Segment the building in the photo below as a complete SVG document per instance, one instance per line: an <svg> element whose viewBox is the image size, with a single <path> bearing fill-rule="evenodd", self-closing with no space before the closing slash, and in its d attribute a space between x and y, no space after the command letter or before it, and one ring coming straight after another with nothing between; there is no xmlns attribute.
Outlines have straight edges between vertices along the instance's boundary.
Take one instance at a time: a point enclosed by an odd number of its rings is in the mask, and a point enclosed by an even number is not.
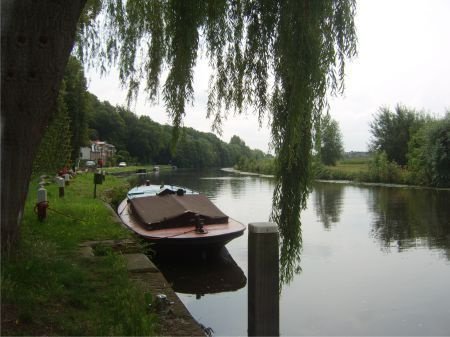
<svg viewBox="0 0 450 337"><path fill-rule="evenodd" d="M97 162L100 158L105 164L109 160L115 155L116 151L115 146L106 142L102 141L91 141L90 147L80 147L80 160L92 160Z"/></svg>

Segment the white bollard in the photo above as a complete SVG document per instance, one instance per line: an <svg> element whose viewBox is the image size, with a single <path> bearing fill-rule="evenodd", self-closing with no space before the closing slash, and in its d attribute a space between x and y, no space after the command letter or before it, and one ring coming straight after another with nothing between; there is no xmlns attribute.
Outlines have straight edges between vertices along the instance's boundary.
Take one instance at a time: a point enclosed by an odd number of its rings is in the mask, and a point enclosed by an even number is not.
<svg viewBox="0 0 450 337"><path fill-rule="evenodd" d="M47 191L44 187L40 187L37 192L37 205L36 203L38 218L41 222L42 221L46 218L46 210L48 206L47 197Z"/></svg>
<svg viewBox="0 0 450 337"><path fill-rule="evenodd" d="M38 190L37 195L37 203L47 202L47 191L44 187L40 187Z"/></svg>
<svg viewBox="0 0 450 337"><path fill-rule="evenodd" d="M66 185L68 186L70 182L70 176L67 172L65 175L64 173L64 180Z"/></svg>
<svg viewBox="0 0 450 337"><path fill-rule="evenodd" d="M64 197L64 193L65 181L63 178L59 177L57 179L57 184L59 188L59 198Z"/></svg>

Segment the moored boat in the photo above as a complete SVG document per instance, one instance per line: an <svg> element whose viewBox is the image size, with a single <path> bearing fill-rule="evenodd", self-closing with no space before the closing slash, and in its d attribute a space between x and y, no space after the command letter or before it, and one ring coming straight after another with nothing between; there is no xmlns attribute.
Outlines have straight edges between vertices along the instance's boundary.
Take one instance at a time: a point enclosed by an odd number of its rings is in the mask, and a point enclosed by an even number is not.
<svg viewBox="0 0 450 337"><path fill-rule="evenodd" d="M160 246L190 246L202 248L220 248L233 239L242 235L246 228L242 223L230 218L219 209L204 195L189 189L171 185L145 185L131 189L128 193L127 198L118 206L118 213L123 223L134 232L145 239Z"/></svg>

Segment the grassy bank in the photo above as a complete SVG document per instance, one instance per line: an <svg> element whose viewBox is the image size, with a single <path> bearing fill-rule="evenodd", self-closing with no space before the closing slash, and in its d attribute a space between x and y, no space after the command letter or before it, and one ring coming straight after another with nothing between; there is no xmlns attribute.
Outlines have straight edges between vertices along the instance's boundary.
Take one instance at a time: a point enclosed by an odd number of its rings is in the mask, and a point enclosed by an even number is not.
<svg viewBox="0 0 450 337"><path fill-rule="evenodd" d="M423 185L421 181L418 181L414 175L406 167L402 167L392 162L388 162L383 156L376 156L371 159L348 160L338 162L336 166L321 166L316 169L315 175L316 179L327 180L347 180L360 182L375 183L401 184L406 185Z"/></svg>
<svg viewBox="0 0 450 337"><path fill-rule="evenodd" d="M7 258L2 256L1 284L2 306L2 335L154 335L157 331L156 317L147 312L150 295L139 292L129 279L123 258L118 254L107 248L101 250L103 257L89 258L80 257L79 243L92 240L121 239L129 238L130 233L116 223L110 211L106 208L102 199L119 199L124 196L127 188L125 181L108 175L103 185L98 185L97 194L99 198L93 200L93 173L83 174L78 176L66 187L64 198L58 198L58 187L53 183L46 187L50 206L47 219L42 222L38 222L34 209L37 187L36 181L31 184L21 229L21 240L18 252Z"/></svg>
<svg viewBox="0 0 450 337"><path fill-rule="evenodd" d="M155 167L159 167L160 172L161 171L168 170L172 170L172 166L168 165L139 165L135 166L119 167L114 167L104 168L104 170L108 173L114 174L127 173L134 173L138 170L145 169L148 171L146 172L152 172L154 168Z"/></svg>
<svg viewBox="0 0 450 337"><path fill-rule="evenodd" d="M375 183L401 184L412 185L423 185L423 182L417 179L412 172L408 171L408 169L387 161L385 157L381 156L373 156L375 157L354 158L340 161L334 166L326 166L317 162L313 163L313 170L314 178L320 180L344 180L360 182ZM250 172L262 174L274 174L275 170L274 159L266 161L248 161L235 166L236 169L244 172Z"/></svg>
<svg viewBox="0 0 450 337"><path fill-rule="evenodd" d="M321 166L316 168L315 173L315 179L332 180L345 180L360 181L364 180L367 176L369 171L369 159L353 159L349 160L344 160L340 161L334 166Z"/></svg>

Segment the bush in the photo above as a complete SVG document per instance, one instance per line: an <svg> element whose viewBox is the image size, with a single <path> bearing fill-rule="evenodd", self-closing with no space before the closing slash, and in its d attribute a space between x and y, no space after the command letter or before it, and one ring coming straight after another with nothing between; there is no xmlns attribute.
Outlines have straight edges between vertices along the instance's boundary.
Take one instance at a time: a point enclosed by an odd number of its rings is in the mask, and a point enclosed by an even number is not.
<svg viewBox="0 0 450 337"><path fill-rule="evenodd" d="M369 167L367 175L364 180L372 182L393 183L405 183L406 177L402 170L400 166L394 162L389 162L386 152L383 151L378 153L374 156L373 160L369 162Z"/></svg>
<svg viewBox="0 0 450 337"><path fill-rule="evenodd" d="M450 114L449 112L443 120L438 120L430 122L420 129L412 139L409 144L408 165L414 180L420 184L429 185L437 187L450 187Z"/></svg>
<svg viewBox="0 0 450 337"><path fill-rule="evenodd" d="M109 203L114 210L118 210L117 209L120 204L124 199L125 198L130 187L128 183L124 183L124 184L118 186L114 186L113 188L103 191L103 195L108 203Z"/></svg>

